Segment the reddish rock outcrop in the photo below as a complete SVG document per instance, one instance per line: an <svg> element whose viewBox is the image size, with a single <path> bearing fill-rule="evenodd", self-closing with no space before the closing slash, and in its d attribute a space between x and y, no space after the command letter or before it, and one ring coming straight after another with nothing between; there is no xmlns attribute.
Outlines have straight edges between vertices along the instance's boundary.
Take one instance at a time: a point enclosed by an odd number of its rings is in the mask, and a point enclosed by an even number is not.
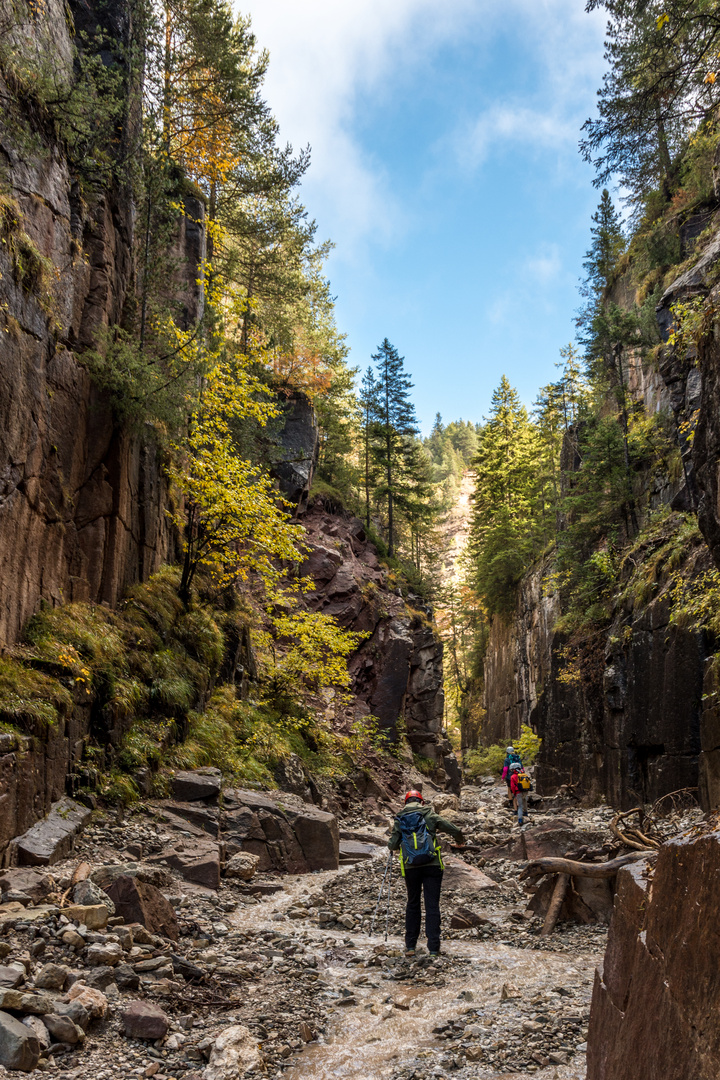
<svg viewBox="0 0 720 1080"><path fill-rule="evenodd" d="M177 921L173 908L160 891L152 885L126 875L120 875L106 890L115 905L117 915L122 917L127 924L139 923L153 933L160 934L173 940L178 940L179 934Z"/></svg>
<svg viewBox="0 0 720 1080"><path fill-rule="evenodd" d="M720 828L715 820L700 830L696 828L663 845L653 871L645 861L626 866L618 874L614 910L603 967L596 973L588 1040L588 1080L715 1080L720 1074L720 1027L717 1022L720 999L718 960L720 953L720 924L715 916L720 875Z"/></svg>
<svg viewBox="0 0 720 1080"><path fill-rule="evenodd" d="M435 763L440 777L445 776L450 787L459 787L459 768L442 728L444 711L443 668L443 645L432 626L432 611L420 597L409 595L407 600L389 588L374 545L368 541L362 521L357 518L329 512L321 498L314 499L303 519L311 549L300 571L314 580L316 588L306 596L310 607L334 616L343 627L369 635L349 663L356 698L355 716L372 715L378 719L380 727L394 742L403 723L412 750ZM329 702L328 719L339 719Z"/></svg>

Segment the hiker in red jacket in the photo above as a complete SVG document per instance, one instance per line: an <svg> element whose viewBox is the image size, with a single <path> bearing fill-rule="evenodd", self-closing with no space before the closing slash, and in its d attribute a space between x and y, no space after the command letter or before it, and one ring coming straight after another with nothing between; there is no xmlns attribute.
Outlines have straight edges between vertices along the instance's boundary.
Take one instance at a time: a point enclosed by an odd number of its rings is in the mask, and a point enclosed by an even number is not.
<svg viewBox="0 0 720 1080"><path fill-rule="evenodd" d="M510 789L514 802L514 807L517 813L518 824L521 828L523 824L523 818L528 816L527 803L527 794L531 786L530 780L523 768L521 764L513 763L510 767Z"/></svg>

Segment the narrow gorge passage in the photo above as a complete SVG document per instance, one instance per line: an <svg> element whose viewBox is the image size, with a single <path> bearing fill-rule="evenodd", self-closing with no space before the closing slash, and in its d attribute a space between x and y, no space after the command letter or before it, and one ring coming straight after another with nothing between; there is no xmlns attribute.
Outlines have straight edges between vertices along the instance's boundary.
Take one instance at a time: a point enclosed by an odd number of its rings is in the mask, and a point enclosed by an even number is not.
<svg viewBox="0 0 720 1080"><path fill-rule="evenodd" d="M426 0L0 0L0 1077L70 1080L715 1080L720 1076L720 83L720 0L470 0L431 8ZM434 952L408 950L418 924L386 842L402 814L415 886L426 885ZM445 833L441 951L435 949L440 860L419 820ZM389 900L377 897L391 864Z"/></svg>

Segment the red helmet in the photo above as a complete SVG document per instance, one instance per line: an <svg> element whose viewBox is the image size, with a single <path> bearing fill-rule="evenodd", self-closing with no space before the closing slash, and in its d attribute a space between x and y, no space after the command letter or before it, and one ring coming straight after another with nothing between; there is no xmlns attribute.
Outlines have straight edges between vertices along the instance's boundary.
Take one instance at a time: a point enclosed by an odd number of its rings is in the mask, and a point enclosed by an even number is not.
<svg viewBox="0 0 720 1080"><path fill-rule="evenodd" d="M423 797L421 792L414 789L407 792L405 796L405 803L411 799L416 799L422 802L423 801Z"/></svg>

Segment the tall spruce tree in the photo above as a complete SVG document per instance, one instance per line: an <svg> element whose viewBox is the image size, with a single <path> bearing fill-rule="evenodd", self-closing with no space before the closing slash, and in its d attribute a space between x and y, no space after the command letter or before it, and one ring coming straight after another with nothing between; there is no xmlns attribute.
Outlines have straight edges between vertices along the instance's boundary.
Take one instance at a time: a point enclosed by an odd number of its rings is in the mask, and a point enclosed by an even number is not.
<svg viewBox="0 0 720 1080"><path fill-rule="evenodd" d="M413 384L404 368L404 358L399 356L397 349L385 338L372 358L376 365L377 377L377 438L372 448L375 459L383 472L386 481L377 490L376 495L387 500L388 555L394 555L396 546L395 507L395 498L412 453L409 438L416 435L418 430L414 406L409 394Z"/></svg>
<svg viewBox="0 0 720 1080"><path fill-rule="evenodd" d="M366 528L370 529L370 520L371 494L374 490L377 477L374 447L378 437L378 424L379 404L378 400L379 388L372 366L369 365L362 378L358 397L361 416L361 460L360 467L363 480Z"/></svg>
<svg viewBox="0 0 720 1080"><path fill-rule="evenodd" d="M516 585L541 540L535 517L538 445L537 434L516 391L503 374L500 385L493 394L490 414L479 433L477 454L473 461L475 485L469 542L472 584L483 598L491 612L508 610L514 601Z"/></svg>

